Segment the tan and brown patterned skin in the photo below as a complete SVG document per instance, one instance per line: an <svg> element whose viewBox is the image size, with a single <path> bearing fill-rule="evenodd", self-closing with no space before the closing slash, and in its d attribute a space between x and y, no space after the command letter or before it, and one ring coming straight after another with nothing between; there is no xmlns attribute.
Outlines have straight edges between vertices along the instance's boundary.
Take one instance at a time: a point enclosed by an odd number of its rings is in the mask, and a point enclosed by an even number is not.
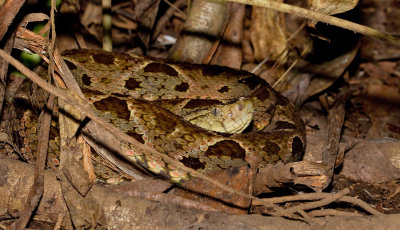
<svg viewBox="0 0 400 230"><path fill-rule="evenodd" d="M245 173L250 178L246 186L250 185L259 167L278 162L287 162L299 160L303 151L305 142L304 126L293 105L284 97L275 91L263 80L251 73L218 66L179 64L173 64L133 55L109 53L101 50L71 50L64 53L64 58L80 85L85 96L93 105L95 112L140 142L153 147L161 153L166 154L187 166L218 179L222 175L222 182L228 184L227 178L239 177L238 173ZM178 116L186 109L234 101L244 97L252 102L254 109L252 129L248 128L244 134L224 134L208 131L191 124ZM157 155L135 153L135 147L123 142L125 153L124 157L157 174L196 190L197 182L186 173L166 163ZM172 105L179 105L171 112L161 107L168 108ZM209 188L212 192L216 188Z"/></svg>

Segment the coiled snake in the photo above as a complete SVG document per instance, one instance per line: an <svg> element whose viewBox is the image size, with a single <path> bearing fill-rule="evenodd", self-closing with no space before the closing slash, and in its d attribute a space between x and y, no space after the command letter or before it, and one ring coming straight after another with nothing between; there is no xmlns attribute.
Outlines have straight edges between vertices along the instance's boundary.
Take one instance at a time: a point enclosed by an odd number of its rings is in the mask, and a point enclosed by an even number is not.
<svg viewBox="0 0 400 230"><path fill-rule="evenodd" d="M71 50L64 53L64 58L77 80L85 96L93 105L95 112L140 142L153 147L161 153L166 154L189 167L209 175L216 175L219 171L246 166L256 172L260 168L280 161L287 162L299 160L303 151L305 142L304 126L299 115L292 104L284 97L275 91L262 79L251 73L218 66L182 64L174 64L132 55L110 53L99 50ZM155 173L177 182L184 182L190 180L190 175L164 162L160 157L148 154L136 153L131 145L124 144L125 153L124 157ZM21 152L34 151L25 145L34 141L35 138L27 134L26 128L31 129L30 121L22 119L24 115L18 117L22 123L12 131ZM22 131L23 127L24 137L16 138ZM220 119L226 117L225 121Z"/></svg>

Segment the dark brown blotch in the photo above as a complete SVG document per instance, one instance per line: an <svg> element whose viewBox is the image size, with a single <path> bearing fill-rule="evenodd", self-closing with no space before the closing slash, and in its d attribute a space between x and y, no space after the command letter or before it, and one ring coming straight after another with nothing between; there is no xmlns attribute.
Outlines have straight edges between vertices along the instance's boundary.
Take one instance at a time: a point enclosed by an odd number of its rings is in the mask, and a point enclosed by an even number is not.
<svg viewBox="0 0 400 230"><path fill-rule="evenodd" d="M118 93L111 93L111 95L118 97L129 97L129 95Z"/></svg>
<svg viewBox="0 0 400 230"><path fill-rule="evenodd" d="M81 79L83 84L86 86L90 86L92 82L90 77L86 74L83 74Z"/></svg>
<svg viewBox="0 0 400 230"><path fill-rule="evenodd" d="M225 140L218 142L213 145L209 147L205 154L207 156L228 156L233 159L236 158L244 159L245 155L245 151L237 142L229 140Z"/></svg>
<svg viewBox="0 0 400 230"><path fill-rule="evenodd" d="M303 143L301 139L297 136L293 138L292 147L292 155L295 159L296 160L300 158L302 153L303 153L304 149Z"/></svg>
<svg viewBox="0 0 400 230"><path fill-rule="evenodd" d="M202 74L205 76L214 76L219 75L225 72L224 69L226 68L219 66L215 66L212 65L208 66L202 66L205 67L200 70L202 70Z"/></svg>
<svg viewBox="0 0 400 230"><path fill-rule="evenodd" d="M154 62L147 65L144 69L145 72L160 73L164 73L171 76L177 76L178 74L178 73L175 69L170 66L166 64Z"/></svg>
<svg viewBox="0 0 400 230"><path fill-rule="evenodd" d="M177 105L181 103L187 99L184 98L175 98L177 99L172 99L158 100L154 102L158 104L163 104L163 103L171 105Z"/></svg>
<svg viewBox="0 0 400 230"><path fill-rule="evenodd" d="M140 83L142 83L133 78L130 78L125 81L125 85L128 90L134 90L140 87Z"/></svg>
<svg viewBox="0 0 400 230"><path fill-rule="evenodd" d="M119 59L127 61L129 61L134 58L130 55L125 53L119 53L118 55Z"/></svg>
<svg viewBox="0 0 400 230"><path fill-rule="evenodd" d="M109 97L95 102L92 104L96 107L95 108L103 112L107 112L111 111L113 113L117 115L117 117L122 119L129 120L130 116L130 112L126 101L115 97Z"/></svg>
<svg viewBox="0 0 400 230"><path fill-rule="evenodd" d="M293 124L286 121L277 121L276 123L276 127L273 129L276 130L293 129L296 129L296 125Z"/></svg>
<svg viewBox="0 0 400 230"><path fill-rule="evenodd" d="M275 105L271 105L273 106L268 107L266 111L264 112L267 114L273 114L275 110L276 106L275 108Z"/></svg>
<svg viewBox="0 0 400 230"><path fill-rule="evenodd" d="M105 53L97 54L93 54L93 58L96 63L108 65L114 64L114 60L115 56L110 53L104 52Z"/></svg>
<svg viewBox="0 0 400 230"><path fill-rule="evenodd" d="M253 96L257 98L258 100L263 101L269 98L270 98L270 92L267 90L263 90L262 88L258 88L253 94Z"/></svg>
<svg viewBox="0 0 400 230"><path fill-rule="evenodd" d="M268 141L266 141L265 146L264 145L263 150L269 155L278 155L280 150L279 144L278 146L276 143Z"/></svg>
<svg viewBox="0 0 400 230"><path fill-rule="evenodd" d="M132 56L128 54L124 53L119 53L117 57L118 57L118 59L125 61L127 63L131 64L135 64L140 62L143 61L143 58L136 56Z"/></svg>
<svg viewBox="0 0 400 230"><path fill-rule="evenodd" d="M127 133L127 134L135 139L139 142L143 144L145 143L144 138L143 140L143 135L136 133L135 130L129 130Z"/></svg>
<svg viewBox="0 0 400 230"><path fill-rule="evenodd" d="M241 79L239 79L238 82L241 83L246 84L250 90L252 90L256 88L259 84L263 82L264 81L260 78L256 76L252 76L247 78Z"/></svg>
<svg viewBox="0 0 400 230"><path fill-rule="evenodd" d="M174 132L177 126L177 119L175 115L171 112L163 108L155 109L155 107L160 107L155 103L149 102L153 105L151 107L147 107L145 113L151 114L155 120L156 121L156 125L159 129L169 133ZM142 101L140 102L144 102L146 101Z"/></svg>
<svg viewBox="0 0 400 230"><path fill-rule="evenodd" d="M189 88L189 84L185 82L183 82L180 84L175 86L175 90L179 92L186 92Z"/></svg>
<svg viewBox="0 0 400 230"><path fill-rule="evenodd" d="M86 95L104 95L104 93L100 91L91 89L92 88L81 87L82 93L84 93Z"/></svg>
<svg viewBox="0 0 400 230"><path fill-rule="evenodd" d="M246 71L239 70L227 67L214 65L195 65L201 69L203 75L206 76L213 76L222 75L231 77L235 77L244 75L248 75L249 73ZM196 69L192 67L191 67L191 69Z"/></svg>
<svg viewBox="0 0 400 230"><path fill-rule="evenodd" d="M67 60L64 60L68 67L71 71L78 68L77 67L74 63L73 63Z"/></svg>
<svg viewBox="0 0 400 230"><path fill-rule="evenodd" d="M206 168L205 167L205 163L200 161L199 158L187 157L183 157L183 159L179 161L182 163L186 166L195 170L202 169Z"/></svg>
<svg viewBox="0 0 400 230"><path fill-rule="evenodd" d="M199 107L212 106L217 104L221 104L222 103L218 100L211 100L213 99L208 100L196 99L192 99L183 107L187 109L201 108Z"/></svg>
<svg viewBox="0 0 400 230"><path fill-rule="evenodd" d="M286 98L280 94L277 94L277 98L276 105L285 106L289 103L288 102L287 98Z"/></svg>
<svg viewBox="0 0 400 230"><path fill-rule="evenodd" d="M225 93L229 91L229 87L228 86L224 86L219 89L217 91L221 93Z"/></svg>

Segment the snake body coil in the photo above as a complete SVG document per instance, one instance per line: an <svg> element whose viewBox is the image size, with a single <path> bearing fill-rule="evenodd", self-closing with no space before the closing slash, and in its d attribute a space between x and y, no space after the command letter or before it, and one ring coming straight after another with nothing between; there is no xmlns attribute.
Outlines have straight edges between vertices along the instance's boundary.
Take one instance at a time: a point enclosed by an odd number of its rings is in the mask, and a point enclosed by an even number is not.
<svg viewBox="0 0 400 230"><path fill-rule="evenodd" d="M185 165L208 175L215 175L224 170L234 174L234 169L246 167L256 174L260 167L278 162L287 162L299 160L304 149L305 139L304 127L299 115L292 104L284 97L275 91L262 79L251 73L218 66L179 64L174 64L132 55L110 53L99 50L71 50L64 53L63 57L76 78L86 98L91 102L96 113L140 142L153 147L161 153L166 154ZM137 153L134 146L123 143L125 151L124 157L155 173L179 183L183 183L190 180L190 175L164 162L162 158L151 154ZM33 122L24 118L26 112L19 112L18 118L21 123L18 128L14 128L12 136L16 139L24 127L25 136L16 141L21 152L34 151L25 146L36 140L26 133L25 128L30 128ZM228 116L225 120L219 121L218 118Z"/></svg>

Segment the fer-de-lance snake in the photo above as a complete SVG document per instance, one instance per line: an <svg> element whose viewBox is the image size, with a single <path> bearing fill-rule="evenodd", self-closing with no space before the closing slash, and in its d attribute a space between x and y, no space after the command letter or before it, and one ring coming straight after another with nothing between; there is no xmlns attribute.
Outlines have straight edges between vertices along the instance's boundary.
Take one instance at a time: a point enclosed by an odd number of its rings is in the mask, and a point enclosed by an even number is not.
<svg viewBox="0 0 400 230"><path fill-rule="evenodd" d="M234 168L247 167L256 173L259 168L279 162L285 163L299 160L304 150L305 142L304 126L298 113L292 104L284 97L271 88L266 82L257 76L247 72L219 66L170 63L134 55L111 53L99 50L72 50L64 52L63 57L79 84L85 96L97 114L143 144L153 147L162 154L166 154L186 166L208 175L216 175L221 171L229 169L231 174ZM165 162L158 155L139 153L135 152L135 147L123 142L123 157L143 167L176 183L184 183L192 178L189 174ZM35 131L30 121L22 111L18 116L20 123L11 133L21 153L35 152L33 145L27 145L36 139L27 133L26 128L32 133Z"/></svg>

